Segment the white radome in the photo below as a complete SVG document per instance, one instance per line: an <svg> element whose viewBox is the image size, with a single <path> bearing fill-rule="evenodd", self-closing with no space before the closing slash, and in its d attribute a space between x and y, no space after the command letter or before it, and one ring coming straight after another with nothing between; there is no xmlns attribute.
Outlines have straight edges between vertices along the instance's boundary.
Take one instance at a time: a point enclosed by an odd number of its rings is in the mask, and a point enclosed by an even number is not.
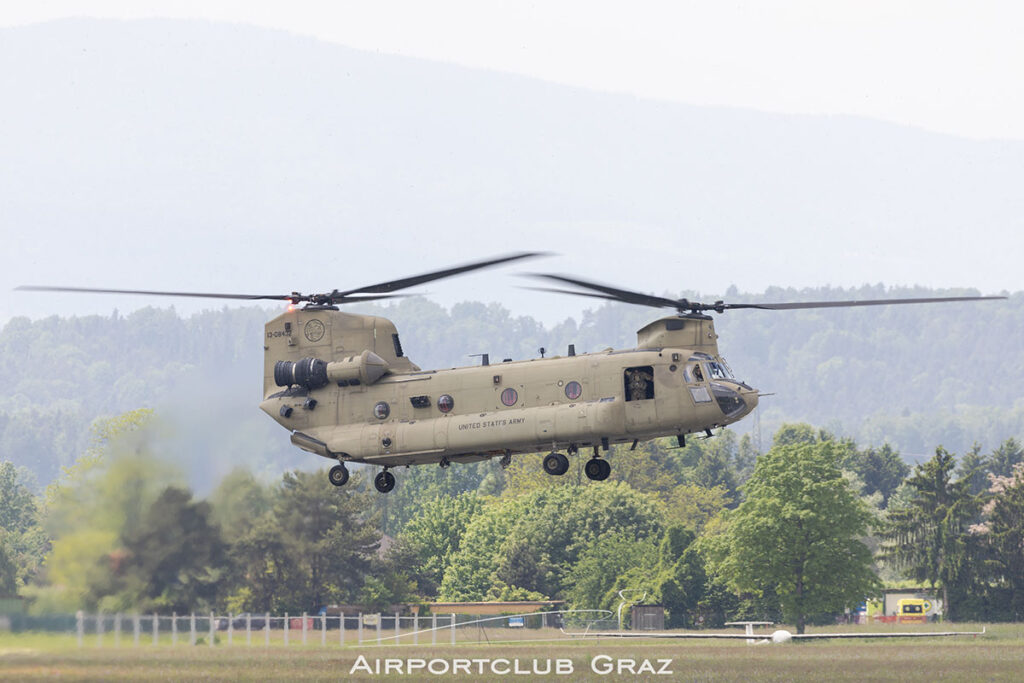
<svg viewBox="0 0 1024 683"><path fill-rule="evenodd" d="M789 631L782 629L773 632L771 637L772 643L787 643L792 641L793 636Z"/></svg>

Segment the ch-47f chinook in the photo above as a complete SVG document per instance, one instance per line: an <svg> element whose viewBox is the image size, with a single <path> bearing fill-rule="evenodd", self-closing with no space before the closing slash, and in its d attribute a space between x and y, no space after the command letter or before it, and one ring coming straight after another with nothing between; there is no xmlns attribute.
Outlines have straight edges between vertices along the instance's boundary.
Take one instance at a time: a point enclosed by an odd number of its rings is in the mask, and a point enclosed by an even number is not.
<svg viewBox="0 0 1024 683"><path fill-rule="evenodd" d="M404 355L395 324L385 318L341 312L339 305L395 297L392 292L467 272L538 255L520 253L360 288L322 294L256 295L45 287L21 287L28 290L145 294L291 302L287 311L265 324L264 397L259 407L290 432L293 445L336 462L327 475L335 486L347 484L349 461L384 467L373 480L377 490L385 494L395 487L394 467L435 463L441 466L498 457L506 466L514 454L549 450L541 465L549 475L563 475L569 467L568 455L593 451L583 470L591 480L607 479L611 465L601 456L613 445L674 435L682 446L688 434L706 433L742 419L758 405L758 390L734 378L718 349L714 323L708 313L744 308L774 310L996 299L1005 297L966 297L752 304L704 303L653 296L559 275L537 275L578 289L535 289L676 310L676 314L653 321L639 330L636 349L577 354L571 345L566 355L491 365L485 356L479 366L423 371Z"/></svg>

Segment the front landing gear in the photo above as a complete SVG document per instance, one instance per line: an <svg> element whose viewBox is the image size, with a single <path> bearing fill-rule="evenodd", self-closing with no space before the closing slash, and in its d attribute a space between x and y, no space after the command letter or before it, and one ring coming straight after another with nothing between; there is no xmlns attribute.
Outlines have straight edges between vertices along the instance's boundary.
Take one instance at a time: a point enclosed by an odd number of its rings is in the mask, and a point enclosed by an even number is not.
<svg viewBox="0 0 1024 683"><path fill-rule="evenodd" d="M544 457L542 465L545 472L551 475L559 476L565 474L569 467L569 463L568 459L564 454L553 452Z"/></svg>
<svg viewBox="0 0 1024 683"><path fill-rule="evenodd" d="M604 481L609 477L611 470L610 463L600 458L594 457L585 464L584 468L584 472L589 479L596 481Z"/></svg>
<svg viewBox="0 0 1024 683"><path fill-rule="evenodd" d="M349 473L344 464L334 465L329 471L328 476L330 483L338 487L345 485L349 479Z"/></svg>
<svg viewBox="0 0 1024 683"><path fill-rule="evenodd" d="M374 484L377 490L382 493L388 493L395 487L396 479L392 473L385 469L385 470L377 474L374 480Z"/></svg>

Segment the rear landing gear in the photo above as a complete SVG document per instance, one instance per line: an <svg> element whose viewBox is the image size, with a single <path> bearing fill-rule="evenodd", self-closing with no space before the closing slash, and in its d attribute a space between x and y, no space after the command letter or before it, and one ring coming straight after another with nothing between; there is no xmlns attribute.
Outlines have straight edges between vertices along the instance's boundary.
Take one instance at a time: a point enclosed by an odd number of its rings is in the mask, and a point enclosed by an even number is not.
<svg viewBox="0 0 1024 683"><path fill-rule="evenodd" d="M545 472L551 475L559 476L565 474L569 467L569 463L568 459L564 454L553 452L544 457L542 465Z"/></svg>
<svg viewBox="0 0 1024 683"><path fill-rule="evenodd" d="M387 470L385 470L375 475L374 484L377 490L382 493L388 493L395 487L396 481L394 475Z"/></svg>
<svg viewBox="0 0 1024 683"><path fill-rule="evenodd" d="M588 461L584 467L584 472L589 479L596 481L604 481L609 477L611 469L610 463L605 460L595 457Z"/></svg>
<svg viewBox="0 0 1024 683"><path fill-rule="evenodd" d="M349 473L347 469L343 464L333 466L329 471L328 476L330 483L338 487L345 485L349 479Z"/></svg>

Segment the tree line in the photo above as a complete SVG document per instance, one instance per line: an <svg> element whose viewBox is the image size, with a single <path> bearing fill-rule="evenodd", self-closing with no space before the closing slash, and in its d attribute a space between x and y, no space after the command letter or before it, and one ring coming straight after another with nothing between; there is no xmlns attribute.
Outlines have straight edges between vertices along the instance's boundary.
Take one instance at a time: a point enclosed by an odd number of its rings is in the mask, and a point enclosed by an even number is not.
<svg viewBox="0 0 1024 683"><path fill-rule="evenodd" d="M159 422L149 410L138 410L96 424L89 447L40 494L32 492L26 471L9 462L0 463L0 594L21 594L37 613L77 610L142 611L314 612L327 604L358 604L371 611L437 600L565 600L571 608L616 610L620 589L643 591L646 601L666 605L670 627L715 626L731 619L767 619L804 625L829 620L877 592L887 581L910 580L941 590L949 619L1016 620L1024 619L1024 451L1014 438L985 454L979 446L957 458L940 446L933 457L911 470L891 446L865 447L806 424L786 424L775 433L770 450L759 455L749 437L728 432L675 449L669 440L650 441L634 451L621 447L611 450L612 479L593 483L582 474L582 457L563 478L542 474L539 454L517 456L505 470L495 461L441 468L412 467L390 495L378 495L370 486L372 467L358 468L345 489L331 487L324 472L290 471L271 479L237 468L198 499L173 462L155 454Z"/></svg>

